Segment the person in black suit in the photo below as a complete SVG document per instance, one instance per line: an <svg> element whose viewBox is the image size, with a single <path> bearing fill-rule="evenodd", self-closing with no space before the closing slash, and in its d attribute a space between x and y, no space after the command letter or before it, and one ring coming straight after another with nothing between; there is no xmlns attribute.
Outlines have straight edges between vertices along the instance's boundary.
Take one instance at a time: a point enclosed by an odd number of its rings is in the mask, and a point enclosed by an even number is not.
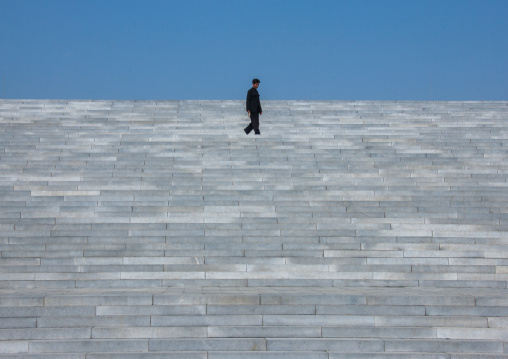
<svg viewBox="0 0 508 359"><path fill-rule="evenodd" d="M253 87L248 90L246 101L246 111L248 112L251 122L244 130L247 135L254 129L256 135L260 135L259 126L259 117L262 113L262 109L259 97L260 97L259 92L258 94L257 88L259 87L260 81L259 79L253 79L252 82Z"/></svg>

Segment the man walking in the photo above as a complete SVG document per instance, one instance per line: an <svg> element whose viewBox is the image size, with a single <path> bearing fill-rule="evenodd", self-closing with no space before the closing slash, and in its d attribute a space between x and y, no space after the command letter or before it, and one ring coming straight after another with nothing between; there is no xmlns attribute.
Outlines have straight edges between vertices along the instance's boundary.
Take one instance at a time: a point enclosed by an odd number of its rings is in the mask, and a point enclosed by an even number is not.
<svg viewBox="0 0 508 359"><path fill-rule="evenodd" d="M256 135L260 135L259 126L259 117L262 113L262 109L259 98L260 96L257 90L260 83L260 79L252 79L252 88L248 91L247 95L246 104L246 111L248 112L251 122L244 130L247 135L254 129Z"/></svg>

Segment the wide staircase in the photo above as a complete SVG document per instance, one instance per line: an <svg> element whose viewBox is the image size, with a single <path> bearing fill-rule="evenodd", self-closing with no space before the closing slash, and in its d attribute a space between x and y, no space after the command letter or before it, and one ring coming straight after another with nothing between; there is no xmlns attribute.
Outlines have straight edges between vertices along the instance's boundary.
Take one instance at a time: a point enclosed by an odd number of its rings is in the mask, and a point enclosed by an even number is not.
<svg viewBox="0 0 508 359"><path fill-rule="evenodd" d="M294 359L352 359L406 358L429 359L508 359L508 102L485 102L264 101L260 136L246 136L242 129L248 124L243 101L118 101L2 100L0 104L0 358L73 359L179 359L257 358Z"/></svg>

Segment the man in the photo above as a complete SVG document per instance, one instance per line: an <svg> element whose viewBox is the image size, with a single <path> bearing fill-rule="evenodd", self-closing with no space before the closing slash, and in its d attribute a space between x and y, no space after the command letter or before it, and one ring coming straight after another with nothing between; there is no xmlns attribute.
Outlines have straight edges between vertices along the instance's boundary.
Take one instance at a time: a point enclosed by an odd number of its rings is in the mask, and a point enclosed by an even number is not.
<svg viewBox="0 0 508 359"><path fill-rule="evenodd" d="M259 117L262 113L262 108L260 103L259 94L257 90L260 83L260 79L252 79L252 88L248 91L247 95L246 104L246 111L248 112L251 122L244 130L247 135L254 129L256 135L260 135L259 126Z"/></svg>

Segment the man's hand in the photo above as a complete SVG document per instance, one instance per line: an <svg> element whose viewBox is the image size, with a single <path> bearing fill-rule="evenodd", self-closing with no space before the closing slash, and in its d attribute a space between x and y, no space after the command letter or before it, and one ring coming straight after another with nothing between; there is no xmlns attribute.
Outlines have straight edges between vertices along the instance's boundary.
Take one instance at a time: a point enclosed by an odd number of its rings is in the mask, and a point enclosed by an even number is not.
<svg viewBox="0 0 508 359"><path fill-rule="evenodd" d="M249 110L248 112L248 116L250 119L251 115L251 112Z"/></svg>

